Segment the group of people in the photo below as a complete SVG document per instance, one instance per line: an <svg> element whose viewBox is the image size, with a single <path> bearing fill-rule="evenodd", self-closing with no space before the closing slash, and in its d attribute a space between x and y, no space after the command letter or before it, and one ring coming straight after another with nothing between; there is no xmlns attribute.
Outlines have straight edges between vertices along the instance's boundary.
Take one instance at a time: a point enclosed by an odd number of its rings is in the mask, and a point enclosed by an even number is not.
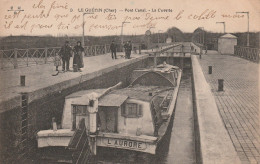
<svg viewBox="0 0 260 164"><path fill-rule="evenodd" d="M81 69L79 69L84 67L83 57L84 49L82 46L80 41L77 42L77 45L72 48L71 47L69 44L69 41L66 41L64 45L62 47L59 53L56 53L55 59L54 60L54 64L56 67L56 71L58 71L58 68L61 64L61 58L62 60L62 71L70 71L69 67L70 63L70 59L73 55L73 69L77 71L81 71ZM131 41L127 41L123 46L125 50L125 57L126 59L130 59L132 48L132 46ZM113 40L110 46L110 47L112 59L117 59L116 53L117 49L117 46Z"/></svg>
<svg viewBox="0 0 260 164"><path fill-rule="evenodd" d="M123 46L125 50L125 57L126 59L130 59L132 48L132 46L131 41L127 41ZM113 40L112 43L111 42L110 47L112 59L117 59L116 53L117 49L117 46Z"/></svg>
<svg viewBox="0 0 260 164"><path fill-rule="evenodd" d="M78 41L76 46L74 46L72 50L71 46L70 48L69 41L66 41L64 45L62 47L59 53L56 53L54 64L56 67L56 71L58 71L58 68L61 64L61 58L62 60L62 71L70 71L69 67L70 63L70 59L73 55L73 69L77 71L81 71L81 67L82 69L84 67L83 58L84 49L82 46L80 41Z"/></svg>

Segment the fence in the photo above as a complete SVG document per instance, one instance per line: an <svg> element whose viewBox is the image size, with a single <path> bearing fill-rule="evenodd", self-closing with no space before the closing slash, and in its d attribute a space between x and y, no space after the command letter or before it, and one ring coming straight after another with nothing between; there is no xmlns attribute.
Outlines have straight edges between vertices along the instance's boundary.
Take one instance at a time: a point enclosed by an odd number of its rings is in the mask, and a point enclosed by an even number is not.
<svg viewBox="0 0 260 164"><path fill-rule="evenodd" d="M244 47L238 46L233 47L235 48L234 51L235 49L234 55L248 60L259 63L259 59L260 51L258 48Z"/></svg>
<svg viewBox="0 0 260 164"><path fill-rule="evenodd" d="M1 69L12 68L24 67L34 65L41 64L45 64L53 62L55 55L55 54L60 52L61 47L50 47L46 48L38 48L20 49L0 50L0 59ZM108 45L96 45L92 46L85 46L85 56L92 56L105 54L110 52L110 46Z"/></svg>

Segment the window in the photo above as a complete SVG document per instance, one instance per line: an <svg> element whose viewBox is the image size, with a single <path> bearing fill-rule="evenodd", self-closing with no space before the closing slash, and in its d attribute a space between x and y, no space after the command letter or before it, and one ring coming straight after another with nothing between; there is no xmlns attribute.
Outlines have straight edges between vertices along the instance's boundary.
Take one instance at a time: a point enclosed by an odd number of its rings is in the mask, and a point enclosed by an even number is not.
<svg viewBox="0 0 260 164"><path fill-rule="evenodd" d="M130 103L126 105L126 106L128 113L129 116L136 116L137 114L137 104L132 103L130 104Z"/></svg>
<svg viewBox="0 0 260 164"><path fill-rule="evenodd" d="M122 106L121 115L128 118L133 118L142 117L143 115L142 106L141 104L131 103L126 103L126 104Z"/></svg>
<svg viewBox="0 0 260 164"><path fill-rule="evenodd" d="M80 116L78 115L83 116L89 115L88 114L87 106L85 105L73 105L73 114Z"/></svg>

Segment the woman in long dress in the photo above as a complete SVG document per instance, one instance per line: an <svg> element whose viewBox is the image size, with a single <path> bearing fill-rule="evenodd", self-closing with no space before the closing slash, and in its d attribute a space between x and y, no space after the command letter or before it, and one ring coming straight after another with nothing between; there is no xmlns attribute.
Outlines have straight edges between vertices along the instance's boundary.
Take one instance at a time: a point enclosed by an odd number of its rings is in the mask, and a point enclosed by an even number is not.
<svg viewBox="0 0 260 164"><path fill-rule="evenodd" d="M73 61L73 68L76 63L78 70L79 71L81 71L81 69L79 69L84 67L83 58L84 48L82 46L80 41L78 41L77 44L73 49L74 54Z"/></svg>

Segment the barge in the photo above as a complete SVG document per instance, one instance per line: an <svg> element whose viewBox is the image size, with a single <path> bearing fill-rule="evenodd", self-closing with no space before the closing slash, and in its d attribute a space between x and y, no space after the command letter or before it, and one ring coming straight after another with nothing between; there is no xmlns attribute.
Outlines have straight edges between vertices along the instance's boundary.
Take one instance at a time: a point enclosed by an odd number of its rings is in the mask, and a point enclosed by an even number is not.
<svg viewBox="0 0 260 164"><path fill-rule="evenodd" d="M77 130L85 129L85 133L87 142L82 141L90 148L92 154L97 154L97 147L108 147L143 152L151 154L155 154L159 144L163 139L173 115L182 74L182 70L178 67L164 63L152 68L139 69L134 70L131 76L131 81L129 86L125 88L121 88L121 83L109 88L101 89L93 89L80 91L67 96L66 95L62 119L60 128L59 129L53 120L53 129L38 131L37 136L38 148L57 147L71 148L71 145L77 145L82 137L76 137Z"/></svg>

